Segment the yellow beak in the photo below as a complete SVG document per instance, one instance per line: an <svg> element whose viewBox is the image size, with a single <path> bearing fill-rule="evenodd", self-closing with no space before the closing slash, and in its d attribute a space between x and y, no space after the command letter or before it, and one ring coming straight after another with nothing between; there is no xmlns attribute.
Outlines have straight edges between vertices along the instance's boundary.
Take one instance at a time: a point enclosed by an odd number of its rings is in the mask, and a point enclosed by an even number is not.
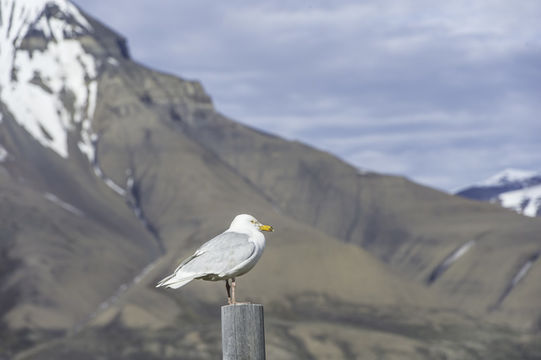
<svg viewBox="0 0 541 360"><path fill-rule="evenodd" d="M258 228L262 231L267 231L272 232L274 231L272 226L268 225L262 225Z"/></svg>

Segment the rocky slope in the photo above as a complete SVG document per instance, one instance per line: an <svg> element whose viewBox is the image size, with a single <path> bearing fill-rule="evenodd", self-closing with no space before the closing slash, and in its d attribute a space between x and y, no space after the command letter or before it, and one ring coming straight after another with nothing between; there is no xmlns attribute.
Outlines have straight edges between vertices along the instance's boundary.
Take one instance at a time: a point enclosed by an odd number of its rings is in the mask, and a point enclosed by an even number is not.
<svg viewBox="0 0 541 360"><path fill-rule="evenodd" d="M153 288L156 281L174 268L177 260L223 229L235 215L245 211L276 227L261 261L250 273L239 279L239 297L265 304L268 358L292 359L377 357L388 358L535 358L541 351L534 339L541 327L539 250L541 223L492 206L443 194L401 178L361 173L329 154L239 124L218 113L200 84L144 68L130 59L124 39L66 1L2 0L1 4L0 147L0 257L0 356L19 359L128 358L208 359L220 357L219 309L226 295L221 283L196 282L176 292Z"/></svg>

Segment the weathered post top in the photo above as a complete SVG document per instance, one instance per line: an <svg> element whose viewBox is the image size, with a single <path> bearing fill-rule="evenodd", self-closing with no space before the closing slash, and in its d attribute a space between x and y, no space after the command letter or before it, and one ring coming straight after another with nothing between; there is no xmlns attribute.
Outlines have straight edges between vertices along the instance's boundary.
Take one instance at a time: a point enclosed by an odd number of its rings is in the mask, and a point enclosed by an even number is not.
<svg viewBox="0 0 541 360"><path fill-rule="evenodd" d="M232 305L222 306L221 310L222 330L222 342L223 360L265 360L264 318L263 306L259 304L236 304Z"/></svg>

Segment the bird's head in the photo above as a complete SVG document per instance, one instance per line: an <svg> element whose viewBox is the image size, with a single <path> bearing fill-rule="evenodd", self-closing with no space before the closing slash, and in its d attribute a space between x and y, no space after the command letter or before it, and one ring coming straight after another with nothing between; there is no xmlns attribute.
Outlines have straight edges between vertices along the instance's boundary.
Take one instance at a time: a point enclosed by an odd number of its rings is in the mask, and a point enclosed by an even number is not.
<svg viewBox="0 0 541 360"><path fill-rule="evenodd" d="M264 225L260 222L254 217L250 215L246 214L240 214L235 217L230 226L230 230L242 232L251 231L255 229L259 231L267 231L271 232L274 231L272 226L268 225Z"/></svg>

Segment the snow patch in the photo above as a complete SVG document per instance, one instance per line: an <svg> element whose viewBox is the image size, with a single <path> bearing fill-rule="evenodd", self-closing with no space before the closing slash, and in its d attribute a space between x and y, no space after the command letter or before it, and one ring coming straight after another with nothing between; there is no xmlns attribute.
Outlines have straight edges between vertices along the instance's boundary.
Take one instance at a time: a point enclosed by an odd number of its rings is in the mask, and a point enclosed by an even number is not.
<svg viewBox="0 0 541 360"><path fill-rule="evenodd" d="M103 179L106 185L118 194L123 197L126 195L126 190L124 189L113 181L112 179L105 177Z"/></svg>
<svg viewBox="0 0 541 360"><path fill-rule="evenodd" d="M518 272L513 278L511 282L511 286L516 286L527 274L533 265L535 261L536 260L529 260L522 266Z"/></svg>
<svg viewBox="0 0 541 360"><path fill-rule="evenodd" d="M94 173L97 177L102 178L104 176L103 172L99 166L95 165L94 164L93 169Z"/></svg>
<svg viewBox="0 0 541 360"><path fill-rule="evenodd" d="M427 283L431 284L434 282L448 269L460 258L469 251L476 241L474 240L470 240L462 245L445 258L442 263L439 264L431 273L427 279Z"/></svg>
<svg viewBox="0 0 541 360"><path fill-rule="evenodd" d="M500 296L495 305L491 307L491 310L494 310L498 308L520 282L524 279L531 269L536 261L541 257L541 251L538 251L530 256L526 261L515 274L503 292Z"/></svg>
<svg viewBox="0 0 541 360"><path fill-rule="evenodd" d="M127 193L126 189L123 188L106 175L101 168L97 156L97 150L99 138L97 134L93 133L88 135L88 139L90 146L92 150L89 154L89 158L94 174L103 181L106 185L120 196L125 197ZM81 143L78 144L83 151L86 145Z"/></svg>
<svg viewBox="0 0 541 360"><path fill-rule="evenodd" d="M134 278L133 283L136 284L140 282L142 280L151 272L155 265L155 263L153 262L148 265Z"/></svg>
<svg viewBox="0 0 541 360"><path fill-rule="evenodd" d="M498 196L498 200L503 207L511 209L520 214L532 217L536 217L541 210L541 185L537 185L531 187L503 193Z"/></svg>
<svg viewBox="0 0 541 360"><path fill-rule="evenodd" d="M70 212L78 216L83 216L83 212L72 205L60 199L55 195L51 193L46 193L45 192L44 197L48 200L59 206L65 210Z"/></svg>
<svg viewBox="0 0 541 360"><path fill-rule="evenodd" d="M460 247L454 252L444 261L443 265L445 265L450 266L466 253L474 244L476 242L473 240L471 240Z"/></svg>
<svg viewBox="0 0 541 360"><path fill-rule="evenodd" d="M89 315L85 320L78 324L74 326L73 331L76 333L83 329L88 323L109 308L117 303L122 295L126 292L133 286L137 284L143 280L152 270L155 266L157 259L143 268L129 283L125 283L121 284L117 290L107 299L101 303L96 310Z"/></svg>
<svg viewBox="0 0 541 360"><path fill-rule="evenodd" d="M0 163L4 162L7 158L9 154L5 148L0 144Z"/></svg>
<svg viewBox="0 0 541 360"><path fill-rule="evenodd" d="M135 181L132 173L131 170L128 169L126 172L127 177L126 184L126 188L130 191L132 191L133 187L135 183Z"/></svg>
<svg viewBox="0 0 541 360"><path fill-rule="evenodd" d="M108 57L107 59L107 63L114 66L118 66L119 64L119 63L116 59L112 57Z"/></svg>

